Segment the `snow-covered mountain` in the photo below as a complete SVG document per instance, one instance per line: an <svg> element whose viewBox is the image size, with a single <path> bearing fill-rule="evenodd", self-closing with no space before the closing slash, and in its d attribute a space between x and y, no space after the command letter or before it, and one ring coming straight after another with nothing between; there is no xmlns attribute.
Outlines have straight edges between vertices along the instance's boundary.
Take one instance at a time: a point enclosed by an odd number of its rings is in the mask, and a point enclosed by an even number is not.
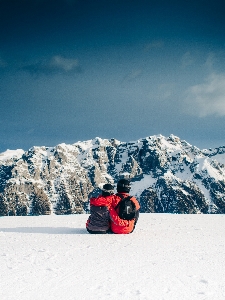
<svg viewBox="0 0 225 300"><path fill-rule="evenodd" d="M107 182L116 183L120 178L127 177L131 179L132 183L131 193L137 197L141 205L141 212L174 213L225 213L225 146L214 149L202 150L173 135L166 137L157 135L126 143L113 139L104 139L98 138L70 145L66 144L60 144L54 147L33 147L27 151L19 150L14 151L10 150L0 154L0 215L26 215L87 213L89 209L89 197L98 194L103 184Z"/></svg>

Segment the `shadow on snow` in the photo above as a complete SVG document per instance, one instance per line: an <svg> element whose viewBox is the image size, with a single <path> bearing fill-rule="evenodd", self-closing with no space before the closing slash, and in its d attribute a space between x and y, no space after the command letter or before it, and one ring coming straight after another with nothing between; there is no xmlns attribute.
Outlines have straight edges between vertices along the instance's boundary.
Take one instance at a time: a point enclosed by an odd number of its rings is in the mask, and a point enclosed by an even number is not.
<svg viewBox="0 0 225 300"><path fill-rule="evenodd" d="M87 233L86 228L76 228L58 227L17 227L13 228L2 228L1 227L0 232L11 232L26 233L30 233L39 234L37 233L44 234L88 234L88 231Z"/></svg>

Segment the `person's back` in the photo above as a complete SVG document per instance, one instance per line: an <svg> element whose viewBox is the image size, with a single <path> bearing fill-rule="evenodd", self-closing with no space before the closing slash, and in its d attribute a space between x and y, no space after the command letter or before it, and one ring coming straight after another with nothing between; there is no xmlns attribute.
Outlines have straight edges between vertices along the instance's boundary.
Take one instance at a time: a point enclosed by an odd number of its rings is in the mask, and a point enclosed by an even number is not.
<svg viewBox="0 0 225 300"><path fill-rule="evenodd" d="M102 191L102 195L101 195L96 198L94 197L90 199L90 215L88 219L86 224L86 228L89 233L100 234L107 233L110 229L110 225L109 208L111 205L113 199L114 187L110 184L105 184L103 187Z"/></svg>
<svg viewBox="0 0 225 300"><path fill-rule="evenodd" d="M131 220L125 220L120 218L118 213L119 211L118 205L123 198L130 196L129 194L130 188L130 183L129 181L125 179L121 179L117 184L117 190L118 194L114 195L112 202L112 205L109 210L110 214L111 222L111 228L112 232L119 234L126 234L131 233L134 229L138 219L139 215L139 211L140 207L139 203L135 197L131 197L130 200L135 204L136 210L135 218Z"/></svg>

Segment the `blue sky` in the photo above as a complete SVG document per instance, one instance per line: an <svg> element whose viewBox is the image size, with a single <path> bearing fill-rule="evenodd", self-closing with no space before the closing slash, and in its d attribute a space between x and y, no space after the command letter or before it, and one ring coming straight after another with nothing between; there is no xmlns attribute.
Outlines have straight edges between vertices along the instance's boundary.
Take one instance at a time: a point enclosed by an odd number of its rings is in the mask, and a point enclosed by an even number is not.
<svg viewBox="0 0 225 300"><path fill-rule="evenodd" d="M33 146L54 146L62 142L72 143L97 137L106 138L115 138L121 141L130 141L156 134L168 135L173 134L201 148L217 147L225 144L225 8L224 1L194 1L100 0L0 0L0 152L10 149L22 148L26 150Z"/></svg>

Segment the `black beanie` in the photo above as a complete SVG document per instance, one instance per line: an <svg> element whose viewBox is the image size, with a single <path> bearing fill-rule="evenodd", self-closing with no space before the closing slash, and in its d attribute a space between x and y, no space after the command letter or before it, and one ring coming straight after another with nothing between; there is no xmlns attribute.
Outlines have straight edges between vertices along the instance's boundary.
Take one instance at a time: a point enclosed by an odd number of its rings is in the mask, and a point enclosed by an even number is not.
<svg viewBox="0 0 225 300"><path fill-rule="evenodd" d="M109 195L114 194L114 186L111 184L104 184L102 190L102 195Z"/></svg>
<svg viewBox="0 0 225 300"><path fill-rule="evenodd" d="M117 186L117 192L122 192L129 193L130 189L131 189L130 182L130 181L126 179L122 179L118 181Z"/></svg>

